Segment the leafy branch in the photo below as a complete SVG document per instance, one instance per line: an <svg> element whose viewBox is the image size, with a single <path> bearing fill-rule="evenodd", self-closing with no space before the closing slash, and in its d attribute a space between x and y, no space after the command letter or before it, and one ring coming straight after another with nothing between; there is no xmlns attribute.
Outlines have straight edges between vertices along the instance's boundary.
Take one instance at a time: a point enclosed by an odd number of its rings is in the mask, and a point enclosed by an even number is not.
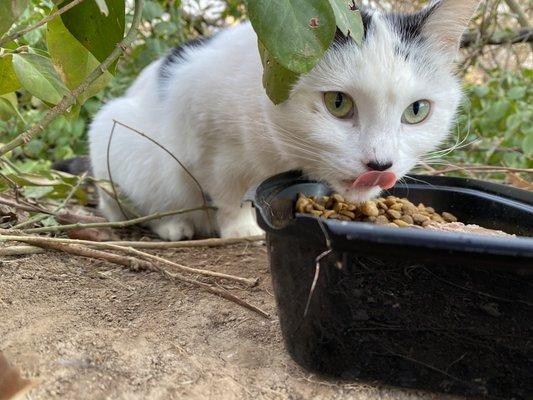
<svg viewBox="0 0 533 400"><path fill-rule="evenodd" d="M268 96L274 104L279 104L287 99L293 84L297 81L299 76L312 70L322 57L333 41L337 28L347 37L351 37L357 44L361 44L364 32L361 14L353 0L331 0L327 1L317 0L246 0L249 17L253 27L258 37L258 45L264 70L263 83Z"/></svg>
<svg viewBox="0 0 533 400"><path fill-rule="evenodd" d="M133 20L126 36L117 44L115 48L100 65L91 72L75 89L70 92L67 91L60 102L49 111L40 122L35 124L10 142L0 148L0 156L1 156L18 147L29 142L33 137L41 132L57 117L66 111L77 102L77 98L87 90L99 77L105 73L118 58L131 44L136 37L137 32L141 19L144 0L135 0Z"/></svg>
<svg viewBox="0 0 533 400"><path fill-rule="evenodd" d="M0 47L15 40L36 29L46 24L62 14L68 11L79 4L86 0L73 0L73 1L42 19L33 25L27 27L14 32L10 34L3 35L0 39Z"/></svg>

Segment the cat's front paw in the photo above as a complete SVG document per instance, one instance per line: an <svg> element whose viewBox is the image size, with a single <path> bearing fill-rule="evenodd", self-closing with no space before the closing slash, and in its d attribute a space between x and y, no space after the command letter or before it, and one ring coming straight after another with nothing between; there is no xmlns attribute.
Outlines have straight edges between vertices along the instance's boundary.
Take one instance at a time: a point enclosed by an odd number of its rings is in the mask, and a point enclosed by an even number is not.
<svg viewBox="0 0 533 400"><path fill-rule="evenodd" d="M152 222L151 226L153 231L164 240L175 241L190 239L194 236L194 230L191 224L187 222L181 220L171 219L164 219L164 220Z"/></svg>
<svg viewBox="0 0 533 400"><path fill-rule="evenodd" d="M263 235L264 231L254 222L243 224L234 224L227 226L221 228L221 238L235 238L251 236Z"/></svg>

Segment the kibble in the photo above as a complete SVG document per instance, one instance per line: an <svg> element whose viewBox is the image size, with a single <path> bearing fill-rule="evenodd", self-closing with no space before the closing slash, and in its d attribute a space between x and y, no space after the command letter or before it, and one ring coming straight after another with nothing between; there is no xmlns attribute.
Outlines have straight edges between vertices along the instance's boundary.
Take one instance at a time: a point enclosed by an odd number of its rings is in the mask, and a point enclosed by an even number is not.
<svg viewBox="0 0 533 400"><path fill-rule="evenodd" d="M427 207L422 203L415 205L407 199L393 196L357 203L348 202L339 194L317 197L300 194L296 204L296 211L327 219L335 219L343 221L360 221L398 228L417 226L426 227L432 224L451 223L459 220L450 212L437 213L433 207Z"/></svg>

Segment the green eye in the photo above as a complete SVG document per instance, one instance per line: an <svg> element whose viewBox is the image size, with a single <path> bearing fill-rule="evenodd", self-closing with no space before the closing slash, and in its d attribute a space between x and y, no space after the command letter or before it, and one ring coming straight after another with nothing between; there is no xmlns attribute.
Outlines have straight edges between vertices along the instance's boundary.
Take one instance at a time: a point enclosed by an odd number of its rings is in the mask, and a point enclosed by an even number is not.
<svg viewBox="0 0 533 400"><path fill-rule="evenodd" d="M347 95L341 92L332 92L334 91L324 93L324 101L327 108L330 113L334 116L341 119L348 119L352 117L354 113L354 104L352 99Z"/></svg>
<svg viewBox="0 0 533 400"><path fill-rule="evenodd" d="M406 124L418 124L424 121L428 116L430 112L431 106L430 102L426 100L419 100L410 105L404 112L402 116L402 122Z"/></svg>

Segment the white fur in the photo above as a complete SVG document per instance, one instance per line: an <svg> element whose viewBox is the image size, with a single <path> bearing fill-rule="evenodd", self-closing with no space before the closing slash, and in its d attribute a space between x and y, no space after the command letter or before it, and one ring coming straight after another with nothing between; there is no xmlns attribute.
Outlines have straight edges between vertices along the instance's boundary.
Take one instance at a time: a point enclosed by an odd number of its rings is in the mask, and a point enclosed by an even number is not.
<svg viewBox="0 0 533 400"><path fill-rule="evenodd" d="M354 178L366 171L365 163L372 160L394 162L392 169L400 178L411 169L425 153L436 148L446 137L460 98L460 87L452 72L452 62L448 53L430 54L433 44L413 49L415 63L395 53L394 46L399 40L385 19L374 14L373 30L361 49L355 43L332 47L314 70L302 77L293 89L289 100L275 107L268 99L262 86L262 68L257 49L257 37L248 23L222 31L206 44L186 51L188 61L170 65L168 81L162 84L159 75L161 59L147 67L124 96L108 103L95 117L90 130L90 147L93 170L97 178L108 179L106 151L114 119L145 133L163 145L185 164L211 198L218 210L216 216L217 227L222 237L242 236L260 233L249 206L240 207L242 196L249 187L271 175L299 167L316 178L328 181L333 189L352 199L367 199L379 194L378 190L353 190L341 181ZM196 207L202 204L201 194L190 178L170 156L152 143L124 127L116 126L110 152L110 166L114 182L142 214ZM176 240L212 233L204 212L196 212L151 222L150 227L164 239ZM339 120L329 114L323 103L323 91L341 91L350 95L358 106L354 120ZM412 102L426 98L432 102L431 116L420 125L406 125L401 122L402 113ZM111 221L125 218L113 199L101 191L101 210Z"/></svg>

